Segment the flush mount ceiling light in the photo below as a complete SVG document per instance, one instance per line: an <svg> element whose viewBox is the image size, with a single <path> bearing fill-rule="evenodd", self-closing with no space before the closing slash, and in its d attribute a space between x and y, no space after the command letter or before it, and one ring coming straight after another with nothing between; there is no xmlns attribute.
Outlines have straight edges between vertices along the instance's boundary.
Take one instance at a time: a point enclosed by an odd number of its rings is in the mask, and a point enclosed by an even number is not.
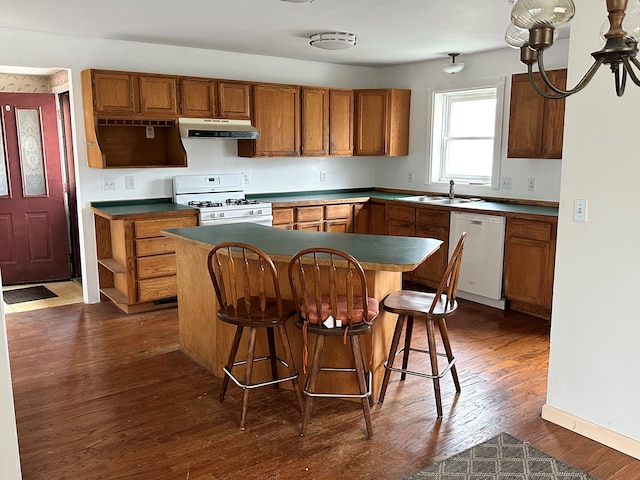
<svg viewBox="0 0 640 480"><path fill-rule="evenodd" d="M311 3L316 0L280 0L282 1L292 3Z"/></svg>
<svg viewBox="0 0 640 480"><path fill-rule="evenodd" d="M456 58L460 53L450 53L448 54L451 58L451 62L446 64L442 67L445 73L453 74L458 73L464 69L465 65L464 63L456 63Z"/></svg>
<svg viewBox="0 0 640 480"><path fill-rule="evenodd" d="M594 60L593 64L573 89L565 90L553 85L549 79L544 68L543 55L544 50L552 46L558 27L571 21L575 13L575 6L573 0L516 0L511 12L511 22L516 27L528 31L528 35L521 36L520 40L511 38L506 41L511 45L520 47L520 60L527 65L530 83L537 93L547 98L557 99L566 97L582 90L591 80L601 65L608 65L614 75L614 80L616 93L620 98L624 93L628 75L637 86L640 86L640 79L635 69L640 70L640 61L636 58L638 51L637 43L640 30L640 13L638 6L627 16L630 22L625 24L624 29L622 24L625 17L628 0L606 0L608 15L608 30L602 35L605 43L602 49L591 54ZM539 88L534 82L532 66L537 63L543 83L553 92L548 93Z"/></svg>
<svg viewBox="0 0 640 480"><path fill-rule="evenodd" d="M345 32L323 32L310 35L310 45L320 48L330 50L336 50L349 48L356 45L356 34Z"/></svg>

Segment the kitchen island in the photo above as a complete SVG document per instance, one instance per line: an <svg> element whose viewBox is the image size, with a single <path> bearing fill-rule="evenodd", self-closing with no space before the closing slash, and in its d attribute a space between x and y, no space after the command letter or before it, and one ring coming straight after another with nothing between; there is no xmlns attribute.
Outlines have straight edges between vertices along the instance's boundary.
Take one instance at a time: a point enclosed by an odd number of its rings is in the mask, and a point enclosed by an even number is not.
<svg viewBox="0 0 640 480"><path fill-rule="evenodd" d="M438 249L443 242L437 239L323 232L289 231L250 223L238 223L224 225L169 229L162 233L175 240L176 248L180 345L183 352L217 376L221 378L235 330L233 326L216 319L217 301L207 268L207 255L214 245L227 241L245 242L262 250L272 258L278 271L280 288L284 298L292 299L287 273L288 262L297 251L311 247L330 247L350 253L361 263L366 273L369 295L381 300L388 294L402 287L402 272L413 270ZM387 356L397 317L382 310L375 323L373 334L362 340L365 359L372 358L373 394L377 398L384 372L383 364ZM291 318L287 324L296 367L300 372L302 382L306 381L301 364L303 345L302 333L295 328L295 319ZM344 375L333 374L320 380L318 388L356 388L356 382ZM333 351L338 362L351 362L350 351L342 345L342 338L327 338L327 351ZM256 369L257 375L268 375L267 370ZM244 339L238 356L244 355L245 343ZM257 348L266 350L266 341ZM309 349L313 349L314 341L309 341Z"/></svg>

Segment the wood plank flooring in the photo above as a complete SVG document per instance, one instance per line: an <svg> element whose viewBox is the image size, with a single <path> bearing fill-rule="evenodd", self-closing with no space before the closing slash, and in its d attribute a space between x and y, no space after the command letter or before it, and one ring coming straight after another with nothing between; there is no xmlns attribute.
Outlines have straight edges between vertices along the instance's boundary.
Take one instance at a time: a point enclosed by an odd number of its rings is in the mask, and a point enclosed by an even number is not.
<svg viewBox="0 0 640 480"><path fill-rule="evenodd" d="M223 404L216 399L221 382L179 351L176 308L127 316L109 303L93 305L78 304L6 315L22 470L25 480L91 479L212 480L235 479L358 479L397 480L504 431L601 479L640 480L640 462L541 419L540 412L545 400L549 335L549 322L464 301L461 310L448 323L463 392L457 397L449 376L442 379L444 418L437 420L431 380L410 376L402 385L397 374L392 376L385 402L372 408L374 438L368 442L361 407L356 403L318 398L306 438L298 436L301 420L292 392L269 388L252 391L246 431L238 430L242 396L239 389L232 384Z"/></svg>

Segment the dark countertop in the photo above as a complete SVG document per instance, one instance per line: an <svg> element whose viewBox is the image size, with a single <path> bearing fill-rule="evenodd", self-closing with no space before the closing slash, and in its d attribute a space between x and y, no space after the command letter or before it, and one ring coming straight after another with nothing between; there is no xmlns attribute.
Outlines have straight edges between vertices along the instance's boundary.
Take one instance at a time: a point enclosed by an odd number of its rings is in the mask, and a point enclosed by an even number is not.
<svg viewBox="0 0 640 480"><path fill-rule="evenodd" d="M409 193L387 192L370 189L364 190L318 191L289 193L259 194L247 195L248 198L256 198L273 204L277 207L286 207L288 203L337 202L341 200L352 202L365 202L370 199L401 201L405 198L416 196L416 193ZM534 215L558 217L558 207L536 205L511 202L487 201L473 202L453 206L445 205L436 205L407 201L406 205L427 205L431 207L463 211L470 213L478 213L502 215L507 214L524 215L528 216Z"/></svg>
<svg viewBox="0 0 640 480"><path fill-rule="evenodd" d="M251 223L237 223L212 226L205 226L171 229L162 232L167 235L178 240L188 240L201 244L206 248L227 241L235 241L248 243L264 251L275 261L286 262L297 252L305 248L314 247L329 247L344 251L352 255L362 264L363 268L371 270L400 271L409 271L415 269L422 261L439 248L442 242L433 238L405 237L343 233L315 232L292 230L284 230Z"/></svg>
<svg viewBox="0 0 640 480"><path fill-rule="evenodd" d="M194 208L174 203L171 198L160 198L156 199L132 200L96 202L91 202L91 208L94 213L112 219L141 215L165 214L179 212L196 215L198 210Z"/></svg>

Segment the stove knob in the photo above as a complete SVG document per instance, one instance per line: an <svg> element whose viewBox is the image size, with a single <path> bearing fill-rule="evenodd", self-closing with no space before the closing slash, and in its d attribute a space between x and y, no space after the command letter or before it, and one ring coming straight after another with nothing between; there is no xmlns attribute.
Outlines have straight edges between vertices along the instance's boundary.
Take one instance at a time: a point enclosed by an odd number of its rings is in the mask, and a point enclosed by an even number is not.
<svg viewBox="0 0 640 480"><path fill-rule="evenodd" d="M222 211L219 215L220 219L221 218L225 217L225 213L223 212Z"/></svg>

